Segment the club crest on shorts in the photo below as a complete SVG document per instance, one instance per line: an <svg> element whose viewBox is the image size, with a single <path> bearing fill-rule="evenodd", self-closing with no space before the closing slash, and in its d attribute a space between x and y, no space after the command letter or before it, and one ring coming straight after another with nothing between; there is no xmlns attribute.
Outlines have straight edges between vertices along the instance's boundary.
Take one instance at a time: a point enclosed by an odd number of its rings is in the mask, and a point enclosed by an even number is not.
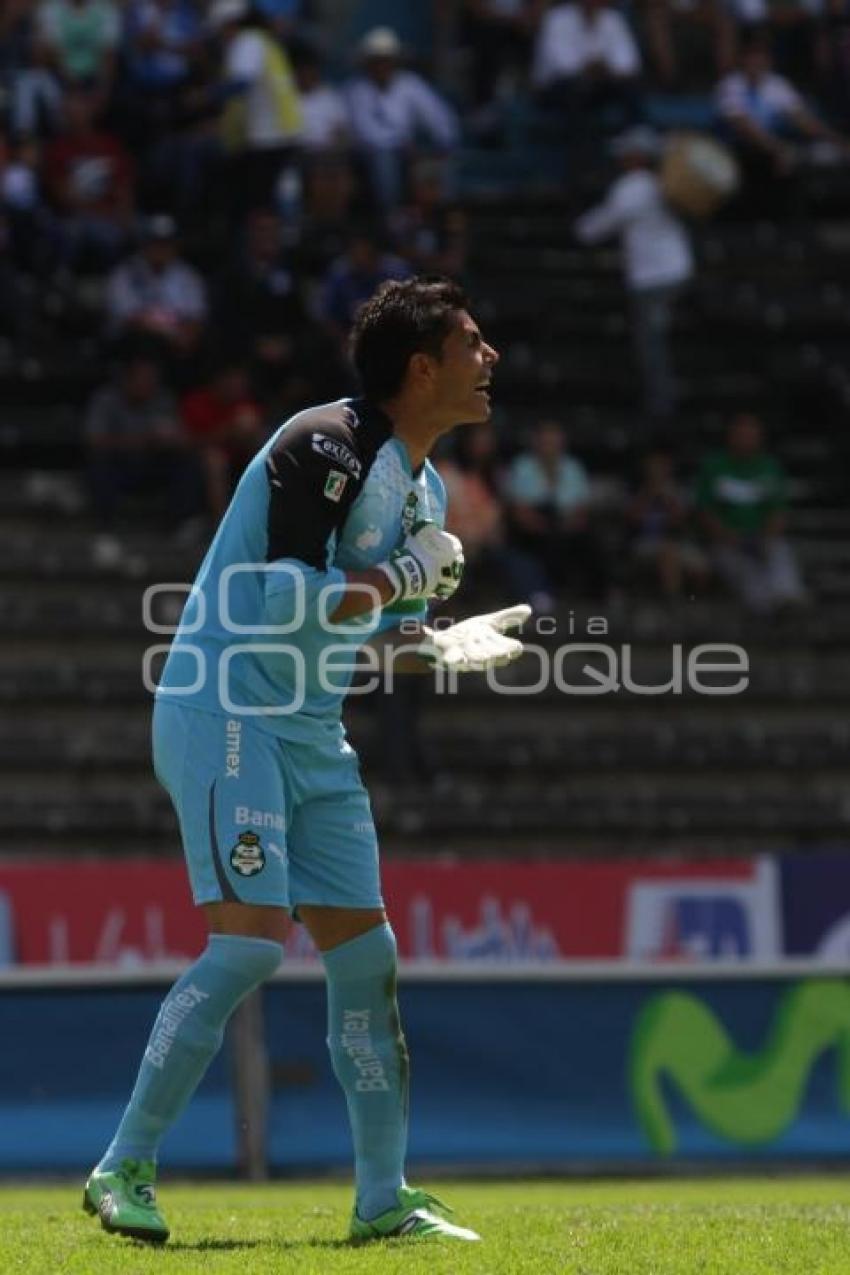
<svg viewBox="0 0 850 1275"><path fill-rule="evenodd" d="M230 860L232 868L240 875L246 877L254 876L264 869L266 861L265 854L259 838L256 833L246 831L239 834L238 841L231 851Z"/></svg>

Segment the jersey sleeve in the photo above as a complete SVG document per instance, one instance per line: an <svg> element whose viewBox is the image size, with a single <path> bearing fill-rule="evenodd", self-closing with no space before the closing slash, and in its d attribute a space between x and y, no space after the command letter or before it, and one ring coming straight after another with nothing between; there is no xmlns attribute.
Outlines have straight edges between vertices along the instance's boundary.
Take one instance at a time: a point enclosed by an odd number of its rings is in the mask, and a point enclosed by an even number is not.
<svg viewBox="0 0 850 1275"><path fill-rule="evenodd" d="M319 570L327 570L329 539L344 522L363 482L364 466L353 431L341 422L316 422L302 424L284 432L267 457L266 472L269 485L268 536L268 561L284 558L296 558Z"/></svg>
<svg viewBox="0 0 850 1275"><path fill-rule="evenodd" d="M330 547L363 483L365 468L353 430L340 421L311 420L286 430L270 450L265 464L269 495L267 531L267 562L282 569L266 573L266 606L274 623L290 622L299 607L298 590L307 591L301 601L308 615L315 607L321 589L341 589L345 583L345 572L329 563Z"/></svg>

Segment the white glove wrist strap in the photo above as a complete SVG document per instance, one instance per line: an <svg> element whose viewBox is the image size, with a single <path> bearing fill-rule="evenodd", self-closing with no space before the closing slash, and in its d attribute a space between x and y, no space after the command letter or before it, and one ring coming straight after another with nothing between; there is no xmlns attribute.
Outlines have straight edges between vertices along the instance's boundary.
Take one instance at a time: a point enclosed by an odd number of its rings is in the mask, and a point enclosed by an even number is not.
<svg viewBox="0 0 850 1275"><path fill-rule="evenodd" d="M408 599L422 596L427 592L428 580L422 564L412 553L402 550L393 554L387 565L394 574L399 582L400 590L397 598Z"/></svg>

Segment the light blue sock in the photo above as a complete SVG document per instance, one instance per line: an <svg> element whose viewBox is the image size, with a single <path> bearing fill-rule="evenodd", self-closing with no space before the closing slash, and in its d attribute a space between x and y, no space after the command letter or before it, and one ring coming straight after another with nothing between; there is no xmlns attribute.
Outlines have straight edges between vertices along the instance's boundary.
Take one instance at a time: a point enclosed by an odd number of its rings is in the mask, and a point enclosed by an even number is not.
<svg viewBox="0 0 850 1275"><path fill-rule="evenodd" d="M322 954L327 975L328 995L328 1044L335 1073L345 1093L353 1135L356 1169L357 1210L360 1217L368 1221L395 1206L397 1189L402 1185L407 1140L409 1064L406 1046L401 1030L396 997L396 942L390 926L385 924Z"/></svg>
<svg viewBox="0 0 850 1275"><path fill-rule="evenodd" d="M282 945L270 940L242 936L212 935L204 952L173 987L163 1003L151 1033L131 1098L112 1142L98 1167L101 1171L117 1168L123 1159L155 1160L161 1139L183 1111L221 1045L227 1020L242 999L275 971L282 956Z"/></svg>

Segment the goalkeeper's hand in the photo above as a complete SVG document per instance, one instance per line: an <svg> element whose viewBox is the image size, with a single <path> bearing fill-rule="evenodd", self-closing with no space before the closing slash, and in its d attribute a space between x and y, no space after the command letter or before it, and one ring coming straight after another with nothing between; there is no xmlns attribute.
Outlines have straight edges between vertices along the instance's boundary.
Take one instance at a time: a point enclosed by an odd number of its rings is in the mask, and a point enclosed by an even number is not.
<svg viewBox="0 0 850 1275"><path fill-rule="evenodd" d="M420 521L414 525L401 546L392 553L387 561L378 565L386 575L395 589L391 602L433 598L444 600L452 596L460 584L464 566L463 548L459 539L451 533L446 532L430 521Z"/></svg>
<svg viewBox="0 0 850 1275"><path fill-rule="evenodd" d="M418 647L418 654L436 667L458 672L481 671L503 666L517 659L523 652L523 642L518 638L506 636L506 631L521 626L532 614L531 606L521 604L495 612L473 617L443 630L435 630L427 626L421 628L426 640Z"/></svg>

